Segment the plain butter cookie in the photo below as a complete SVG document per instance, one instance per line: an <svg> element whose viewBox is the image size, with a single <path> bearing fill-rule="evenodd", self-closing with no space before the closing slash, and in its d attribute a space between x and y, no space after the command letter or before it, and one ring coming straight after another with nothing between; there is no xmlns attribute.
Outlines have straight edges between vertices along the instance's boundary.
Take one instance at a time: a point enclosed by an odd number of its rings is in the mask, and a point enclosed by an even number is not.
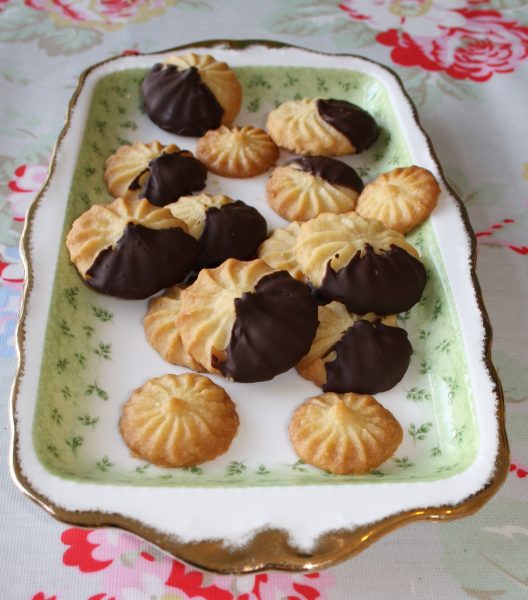
<svg viewBox="0 0 528 600"><path fill-rule="evenodd" d="M297 455L305 462L332 473L339 474L367 474L392 456L402 441L404 432L395 417L371 396L366 395L326 393L308 400L295 410L289 425L290 439Z"/></svg>
<svg viewBox="0 0 528 600"><path fill-rule="evenodd" d="M222 176L233 178L250 178L264 173L278 160L279 150L268 134L262 129L249 126L229 128L223 125L219 129L208 131L198 142L196 153L200 161L205 164L208 170Z"/></svg>
<svg viewBox="0 0 528 600"><path fill-rule="evenodd" d="M439 184L431 172L423 168L415 166L397 168L381 175L365 187L358 200L356 211L364 217L378 219L388 228L393 229L404 234L410 231L423 222L436 206L440 192Z"/></svg>
<svg viewBox="0 0 528 600"><path fill-rule="evenodd" d="M119 426L123 439L134 455L153 464L164 467L189 467L211 460L227 451L238 430L239 420L234 404L225 391L206 377L194 374L169 375L151 379L141 387L135 390L123 408Z"/></svg>

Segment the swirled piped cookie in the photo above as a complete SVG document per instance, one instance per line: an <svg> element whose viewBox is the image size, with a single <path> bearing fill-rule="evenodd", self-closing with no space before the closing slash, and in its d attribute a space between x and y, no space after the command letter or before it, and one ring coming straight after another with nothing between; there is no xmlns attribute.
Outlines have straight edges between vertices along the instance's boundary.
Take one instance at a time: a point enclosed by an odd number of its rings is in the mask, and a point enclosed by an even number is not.
<svg viewBox="0 0 528 600"><path fill-rule="evenodd" d="M197 261L197 268L218 266L225 260L229 258L236 258L240 260L250 260L256 256L258 246L267 236L267 224L265 219L254 207L250 206L239 200L235 201L226 196L201 194L196 196L181 197L178 202L168 206L174 216L186 224L190 235L197 239L199 244L199 251Z"/></svg>
<svg viewBox="0 0 528 600"><path fill-rule="evenodd" d="M247 125L242 127L235 127L231 128L223 126L215 130L209 131L198 141L196 152L197 156L207 167L211 171L222 176L234 178L249 178L264 173L275 163L279 155L279 150L268 134L262 129Z"/></svg>
<svg viewBox="0 0 528 600"><path fill-rule="evenodd" d="M66 238L66 244L71 259L85 283L98 292L127 299L138 299L145 298L165 288L183 281L196 262L199 247L196 241L188 232L184 222L174 217L168 209L154 206L146 200L125 200L118 198L109 204L93 206L75 220Z"/></svg>
<svg viewBox="0 0 528 600"><path fill-rule="evenodd" d="M146 144L140 142L119 147L116 152L106 159L104 178L110 192L115 198L120 197L128 200L140 198L147 198L153 205L162 206L177 201L180 197L201 190L205 187L207 175L207 168L188 151L179 149L175 144L164 146L156 141Z"/></svg>
<svg viewBox="0 0 528 600"><path fill-rule="evenodd" d="M380 175L372 182L367 185L359 197L356 210L361 215L367 218L373 218L382 221L386 227L403 233L407 233L423 222L436 206L440 192L439 184L431 172L418 166L410 166L410 167L398 168Z"/></svg>
<svg viewBox="0 0 528 600"><path fill-rule="evenodd" d="M393 455L403 439L403 431L395 417L371 396L366 395L326 393L308 400L295 410L289 425L289 436L296 453L305 462L335 474L365 474L376 468Z"/></svg>
<svg viewBox="0 0 528 600"><path fill-rule="evenodd" d="M271 234L258 248L258 257L276 270L285 270L289 272L292 277L301 281L305 281L305 277L297 262L295 252L296 241L300 231L300 223L293 222L285 228L276 228Z"/></svg>
<svg viewBox="0 0 528 600"><path fill-rule="evenodd" d="M332 156L338 156L360 152L370 147L376 140L379 134L379 128L375 120L367 111L352 103L342 100L318 98L286 101L269 113L267 121L267 129L274 142L279 146L300 154Z"/></svg>
<svg viewBox="0 0 528 600"><path fill-rule="evenodd" d="M204 376L187 373L182 375L166 375L151 379L141 387L135 390L124 406L119 423L120 430L125 442L135 456L154 464L165 467L186 467L196 465L215 458L227 451L238 430L239 420L235 405L224 390Z"/></svg>
<svg viewBox="0 0 528 600"><path fill-rule="evenodd" d="M324 213L313 219L302 224L296 245L296 257L299 265L312 284L317 288L318 295L325 301L337 300L345 304L350 311L360 314L371 312L381 315L393 314L409 310L420 298L426 283L426 271L415 249L400 233L388 229L379 221L364 218L354 212L340 214Z"/></svg>
<svg viewBox="0 0 528 600"><path fill-rule="evenodd" d="M210 129L216 129L221 125L230 125L240 109L242 97L242 89L236 75L225 63L216 61L212 56L190 53L182 56L170 55L161 63L156 64L144 78L141 87L145 111L152 121L163 129L183 136L200 136Z"/></svg>
<svg viewBox="0 0 528 600"><path fill-rule="evenodd" d="M412 349L405 330L396 326L396 317L392 316L382 318L375 314L359 315L349 313L344 305L335 301L318 308L319 325L310 350L301 360L297 366L297 370L301 376L312 381L324 390L342 393L349 392L372 394L389 390L402 379L409 365Z"/></svg>
<svg viewBox="0 0 528 600"><path fill-rule="evenodd" d="M323 156L305 156L293 159L287 165L278 167L273 171L267 183L266 189L268 202L275 212L284 218L291 221L305 221L315 217L324 212L342 213L354 210L357 198L363 189L363 182L354 169L341 161Z"/></svg>
<svg viewBox="0 0 528 600"><path fill-rule="evenodd" d="M145 335L149 343L160 355L163 359L170 363L187 367L199 372L204 371L203 367L192 358L185 348L176 321L177 317L180 311L181 303L180 296L183 288L177 286L167 289L163 295L150 300L148 311L143 320Z"/></svg>
<svg viewBox="0 0 528 600"><path fill-rule="evenodd" d="M194 283L181 293L181 307L176 322L187 352L209 372L222 374L228 378L241 382L252 382L268 380L292 367L308 352L317 327L317 307L308 287L290 276L286 271L276 271L260 259L247 262L229 259L216 269L202 269Z"/></svg>

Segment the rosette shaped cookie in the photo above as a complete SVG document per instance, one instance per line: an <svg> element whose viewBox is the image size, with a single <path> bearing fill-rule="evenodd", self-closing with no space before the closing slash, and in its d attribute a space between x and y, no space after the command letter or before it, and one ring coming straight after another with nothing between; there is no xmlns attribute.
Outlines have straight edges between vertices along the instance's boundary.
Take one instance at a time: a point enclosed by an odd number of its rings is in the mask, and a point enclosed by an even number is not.
<svg viewBox="0 0 528 600"><path fill-rule="evenodd" d="M332 156L338 156L360 152L370 147L376 140L379 134L379 128L374 119L369 113L358 106L343 100L327 99L303 99L286 101L270 113L267 120L267 129L274 142L279 146L300 154Z"/></svg>
<svg viewBox="0 0 528 600"><path fill-rule="evenodd" d="M191 53L182 56L170 55L163 63L155 65L144 79L141 86L145 111L152 121L163 129L183 136L200 136L210 129L216 129L221 125L230 125L240 109L242 97L242 89L235 74L225 63L216 61L212 56Z"/></svg>
<svg viewBox="0 0 528 600"><path fill-rule="evenodd" d="M367 185L359 197L356 211L364 217L377 219L383 222L385 226L405 234L413 229L424 221L436 206L440 192L440 188L436 179L428 170L415 166L398 168L380 175L372 182Z"/></svg>
<svg viewBox="0 0 528 600"><path fill-rule="evenodd" d="M269 178L266 188L268 201L273 210L286 219L292 221L305 221L315 217L324 212L342 213L354 210L357 198L363 189L362 180L353 168L340 161L324 156L307 156L294 159L285 166L277 167Z"/></svg>
<svg viewBox="0 0 528 600"><path fill-rule="evenodd" d="M134 455L153 464L165 467L186 467L196 465L215 458L227 451L238 430L239 420L234 404L224 390L204 376L193 374L166 375L152 379L135 391L124 406L119 425L124 440Z"/></svg>
<svg viewBox="0 0 528 600"><path fill-rule="evenodd" d="M382 318L372 313L362 316L349 313L344 305L338 302L332 302L325 306L320 306L318 310L319 325L310 350L297 365L297 370L301 376L312 381L325 391L365 393L370 394L386 391L395 386L403 377L409 365L412 349L406 331L396 326L396 318L393 316Z"/></svg>
<svg viewBox="0 0 528 600"><path fill-rule="evenodd" d="M180 197L204 189L207 176L207 168L188 151L179 149L176 145L172 144L165 146L156 141L148 144L138 142L131 145L122 146L106 160L104 177L110 192L113 196L128 199L147 198L153 205L162 206L177 201Z"/></svg>
<svg viewBox="0 0 528 600"><path fill-rule="evenodd" d="M215 269L205 269L200 272L196 281L181 294L181 307L177 323L184 345L193 358L210 372L219 373L238 382L252 382L268 380L292 367L308 352L317 327L317 307L308 287L290 276L286 271L275 271L260 259L246 262L230 259Z"/></svg>
<svg viewBox="0 0 528 600"><path fill-rule="evenodd" d="M234 258L241 260L249 260L255 257L259 245L267 236L267 222L256 209L239 200L235 201L226 196L201 194L196 196L183 197L176 203L168 206L174 216L186 224L190 235L197 239L199 244L199 251L196 265L198 269L219 266L225 259Z"/></svg>
<svg viewBox="0 0 528 600"><path fill-rule="evenodd" d="M295 250L296 243L300 230L300 223L294 222L284 228L276 228L268 238L259 246L258 253L258 258L264 260L268 265L277 270L285 270L289 272L291 276L300 281L304 281L305 277L296 259Z"/></svg>
<svg viewBox="0 0 528 600"><path fill-rule="evenodd" d="M289 427L290 440L298 456L307 463L336 474L365 474L376 468L392 456L402 441L404 432L395 417L371 396L366 395L326 393L310 399L297 408L291 420Z"/></svg>
<svg viewBox="0 0 528 600"><path fill-rule="evenodd" d="M276 163L279 155L279 150L268 134L262 129L249 126L228 128L222 125L220 128L206 133L198 142L196 153L198 157L207 167L211 171L222 176L236 178L249 178L263 173Z"/></svg>
<svg viewBox="0 0 528 600"><path fill-rule="evenodd" d="M199 372L204 371L203 367L192 358L185 348L176 321L177 317L180 311L181 303L180 296L183 288L176 286L170 288L161 296L150 301L148 311L143 320L145 334L149 343L160 355L163 359L170 363L187 367Z"/></svg>
<svg viewBox="0 0 528 600"><path fill-rule="evenodd" d="M145 200L124 200L119 198L110 204L93 206L74 221L66 240L70 258L85 282L98 292L127 299L137 299L146 298L162 289L183 281L195 263L198 251L198 243L187 231L185 223L174 217L168 209L156 207Z"/></svg>
<svg viewBox="0 0 528 600"><path fill-rule="evenodd" d="M366 219L352 212L339 215L326 213L302 224L296 247L296 258L302 270L315 287L320 298L327 301L337 300L345 304L350 311L360 314L372 312L382 315L393 314L409 310L420 298L426 283L426 271L414 247L408 243L402 234L386 228L380 221Z"/></svg>

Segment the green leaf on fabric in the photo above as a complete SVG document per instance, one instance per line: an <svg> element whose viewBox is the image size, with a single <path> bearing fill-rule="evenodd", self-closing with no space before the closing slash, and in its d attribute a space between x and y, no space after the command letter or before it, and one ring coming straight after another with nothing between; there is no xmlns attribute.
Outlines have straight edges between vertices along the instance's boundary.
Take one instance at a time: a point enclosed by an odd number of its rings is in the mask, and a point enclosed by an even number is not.
<svg viewBox="0 0 528 600"><path fill-rule="evenodd" d="M437 89L441 92L459 100L464 100L468 98L473 98L473 99L481 97L482 93L480 85L472 82L464 82L453 78L443 73L437 75L436 82Z"/></svg>
<svg viewBox="0 0 528 600"><path fill-rule="evenodd" d="M64 55L69 55L84 51L102 42L102 34L94 30L71 27L65 27L59 29L57 28L53 31L42 37L38 41L39 47L45 51L50 57Z"/></svg>
<svg viewBox="0 0 528 600"><path fill-rule="evenodd" d="M428 83L430 79L430 73L420 68L414 67L415 68L397 69L398 74L401 78L407 92L411 97L416 106L420 107L424 105L427 99L428 93Z"/></svg>
<svg viewBox="0 0 528 600"><path fill-rule="evenodd" d="M376 31L367 26L363 23L350 19L344 12L340 10L337 2L330 0L297 0L292 3L282 3L284 9L267 24L273 32L303 37L326 34L332 34L334 43L338 46L345 46L349 49L362 47L375 44Z"/></svg>
<svg viewBox="0 0 528 600"><path fill-rule="evenodd" d="M0 42L23 42L33 40L53 29L53 24L49 21L48 16L45 12L32 9L27 7L22 3L10 3L3 8L2 15L0 22Z"/></svg>
<svg viewBox="0 0 528 600"><path fill-rule="evenodd" d="M526 363L521 356L521 360L510 353L505 352L495 347L493 349L493 361L497 368L503 387L505 399L508 404L516 404L528 402L528 372L526 369ZM526 419L525 431L528 431L528 416Z"/></svg>
<svg viewBox="0 0 528 600"><path fill-rule="evenodd" d="M489 0L484 2L481 2L482 6L475 6L475 9L492 10L517 9L526 7L526 0Z"/></svg>
<svg viewBox="0 0 528 600"><path fill-rule="evenodd" d="M506 600L525 600L528 596L528 523L527 518L528 502L520 502L509 498L497 497L489 503L475 515L452 523L447 523L439 527L443 544L443 562L448 572L463 588L470 597Z"/></svg>

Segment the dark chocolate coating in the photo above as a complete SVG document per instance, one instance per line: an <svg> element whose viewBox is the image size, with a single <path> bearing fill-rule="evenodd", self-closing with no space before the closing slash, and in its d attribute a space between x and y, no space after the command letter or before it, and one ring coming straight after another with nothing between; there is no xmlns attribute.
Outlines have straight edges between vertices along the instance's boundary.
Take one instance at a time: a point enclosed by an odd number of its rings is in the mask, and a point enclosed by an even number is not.
<svg viewBox="0 0 528 600"><path fill-rule="evenodd" d="M380 131L376 122L372 116L366 111L360 107L354 104L343 100L330 99L326 100L320 99L316 101L317 109L321 118L345 136L355 148L358 153L370 147L376 140Z"/></svg>
<svg viewBox="0 0 528 600"><path fill-rule="evenodd" d="M359 250L353 257L348 264L337 272L332 269L329 261L321 286L317 289L317 296L326 301L337 300L345 304L350 311L359 314L371 312L381 315L395 314L409 310L420 298L425 287L427 276L423 263L398 246L392 244L389 251L378 253L367 243L365 256L361 257Z"/></svg>
<svg viewBox="0 0 528 600"><path fill-rule="evenodd" d="M113 249L109 247L99 253L87 273L86 283L98 292L127 299L144 299L165 288L181 282L191 269L196 259L198 248L196 240L179 228L161 229L151 229L138 224L128 223L125 228L123 234Z"/></svg>
<svg viewBox="0 0 528 600"><path fill-rule="evenodd" d="M412 348L405 330L398 327L385 326L379 319L373 323L365 320L359 320L348 329L340 340L328 352L336 351L336 357L334 361L326 363L327 382L323 387L324 392L332 391L339 393L353 392L360 394L373 394L386 391L395 386L403 377L409 365L412 352Z"/></svg>
<svg viewBox="0 0 528 600"><path fill-rule="evenodd" d="M198 268L211 268L219 265L229 258L235 258L241 260L250 260L254 258L258 247L267 237L267 223L263 216L253 207L247 205L239 200L224 205L219 208L211 207L206 211L205 226L199 241Z"/></svg>
<svg viewBox="0 0 528 600"><path fill-rule="evenodd" d="M359 195L365 186L355 170L347 164L335 159L323 156L302 156L289 161L287 165L298 165L302 171L307 172L326 181L332 185L346 187L356 191Z"/></svg>
<svg viewBox="0 0 528 600"><path fill-rule="evenodd" d="M139 190L141 187L140 181L143 175L149 172L149 168L146 168L133 179L128 188L128 189L132 191Z"/></svg>
<svg viewBox="0 0 528 600"><path fill-rule="evenodd" d="M156 64L145 77L141 86L145 111L152 121L163 129L179 135L190 136L200 136L210 129L215 129L219 127L224 113L223 109L212 92L202 81L198 70L193 67L180 71L173 65Z"/></svg>
<svg viewBox="0 0 528 600"><path fill-rule="evenodd" d="M318 323L316 303L307 286L291 277L286 271L278 271L262 278L257 284L253 293L246 293L235 301L236 318L229 343L226 349L226 361L216 366L224 375L240 382L253 382L269 380L277 375L290 369L308 352L316 332Z"/></svg>
<svg viewBox="0 0 528 600"><path fill-rule="evenodd" d="M140 198L147 198L153 205L163 206L176 201L181 197L203 189L207 178L207 168L188 151L181 151L161 155L149 163L149 174L144 187L140 194Z"/></svg>

